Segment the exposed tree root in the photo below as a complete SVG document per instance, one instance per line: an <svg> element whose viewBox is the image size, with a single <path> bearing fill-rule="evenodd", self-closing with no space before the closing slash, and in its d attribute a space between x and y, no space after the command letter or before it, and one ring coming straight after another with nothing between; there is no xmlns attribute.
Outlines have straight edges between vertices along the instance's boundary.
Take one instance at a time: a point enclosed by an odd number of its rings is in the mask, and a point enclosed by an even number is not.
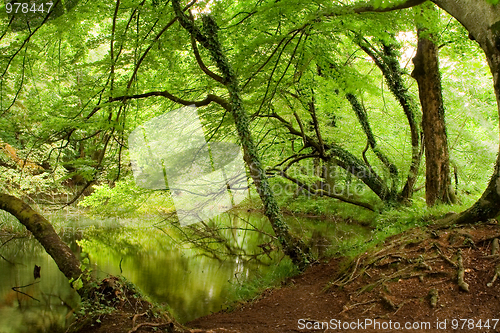
<svg viewBox="0 0 500 333"><path fill-rule="evenodd" d="M144 322L146 323L141 323L135 326L135 327L128 331L128 333L132 333L137 331L139 328L144 327L154 327L158 328L161 327L170 326L171 323L154 323Z"/></svg>
<svg viewBox="0 0 500 333"><path fill-rule="evenodd" d="M492 242L492 253L493 257L494 255L498 255L498 254L500 247L498 238L494 238Z"/></svg>
<svg viewBox="0 0 500 333"><path fill-rule="evenodd" d="M383 292L380 296L383 303L391 309L393 310L397 310L399 306L387 295L384 295Z"/></svg>
<svg viewBox="0 0 500 333"><path fill-rule="evenodd" d="M135 327L136 325L136 321L139 317L147 315L148 312L147 311L141 314L135 314L133 317L132 322L132 326Z"/></svg>
<svg viewBox="0 0 500 333"><path fill-rule="evenodd" d="M472 287L465 281L465 273L470 271L464 267L464 261L469 262L468 254L475 250L474 260L492 259L493 263L500 260L500 246L498 238L491 238L490 235L499 235L498 225L492 225L485 231L476 233L474 228L444 229L415 229L407 231L405 236L387 240L381 249L372 252L365 253L345 264L336 277L324 287L324 291L334 292L334 288L353 288L350 301L343 306L343 313L361 306L367 310L357 310L361 313L375 311L379 313L384 309L392 311L392 315L399 311L403 305L412 302L417 302L426 299L431 308L435 308L439 312L440 292L437 286L445 282L454 281L460 290L468 292ZM422 292L422 285L430 288L418 297L412 297L410 292L406 299L398 294L393 295L390 290L391 286L400 283L414 286ZM495 274L487 286L492 287L494 282L500 277L500 262L495 268ZM491 255L483 256L485 244L491 241ZM470 265L476 270L477 261L471 261ZM492 264L480 260L481 267ZM403 282L414 278L417 282ZM374 297L372 291L379 295ZM471 274L471 278L478 275Z"/></svg>
<svg viewBox="0 0 500 333"><path fill-rule="evenodd" d="M491 281L488 283L487 284L488 287L492 287L497 278L500 276L500 264L498 265L496 265L495 269L495 273Z"/></svg>
<svg viewBox="0 0 500 333"><path fill-rule="evenodd" d="M141 331L161 328L163 332L190 332L184 326L172 319L167 312L155 306L143 298L133 285L121 278L111 276L102 280L89 298L84 301L87 312L79 316L75 322L68 328L67 332L72 333L89 332L91 327L99 327L106 332L112 327L112 331L116 333L116 328L111 326L116 323L120 324L121 332L133 333ZM130 319L133 319L130 327Z"/></svg>
<svg viewBox="0 0 500 333"><path fill-rule="evenodd" d="M429 298L431 307L435 308L437 305L437 304L439 297L438 290L436 289L431 289L429 292Z"/></svg>
<svg viewBox="0 0 500 333"><path fill-rule="evenodd" d="M374 303L379 301L375 299L371 299L373 300L369 300L369 301L352 304L348 304L344 305L343 310L340 312L341 314L355 308L356 307L362 305L364 305Z"/></svg>
<svg viewBox="0 0 500 333"><path fill-rule="evenodd" d="M498 238L494 238L492 242L492 246L491 255L487 257L497 258L499 257L498 253L500 249ZM500 264L497 264L495 268L495 272L493 277L491 281L488 283L487 284L488 287L492 287L497 278L500 276Z"/></svg>
<svg viewBox="0 0 500 333"><path fill-rule="evenodd" d="M437 244L433 243L433 247L434 247L438 250L438 254L448 263L454 267L456 268L457 266L457 264L447 257L441 249Z"/></svg>

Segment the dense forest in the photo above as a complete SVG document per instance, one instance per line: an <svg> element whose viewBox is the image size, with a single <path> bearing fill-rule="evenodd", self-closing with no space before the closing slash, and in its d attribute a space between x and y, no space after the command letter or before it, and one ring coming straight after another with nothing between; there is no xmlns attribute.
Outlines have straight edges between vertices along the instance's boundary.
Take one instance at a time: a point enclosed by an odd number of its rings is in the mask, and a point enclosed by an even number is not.
<svg viewBox="0 0 500 333"><path fill-rule="evenodd" d="M28 230L50 256L88 308L100 308L113 295L133 293L112 277L101 280L91 269L92 253L82 254L63 240L65 225L55 223L55 216L64 212L104 221L141 220L141 227L152 227L157 237L177 239L187 251L195 249L204 256L224 260L233 257L274 266L287 261L292 275L302 272L321 259L357 255L399 233L416 228L492 224L500 213L499 113L500 109L500 8L497 0L475 0L271 1L190 1L131 0L101 1L68 0L34 1L18 0L0 5L0 213L0 255L4 245ZM209 197L196 221L184 223L180 201L189 206L196 196L177 179L192 180L200 175L191 160L204 153L206 173L222 170L225 180ZM83 252L104 248L113 242L140 243L140 235L122 239L104 238L109 226L80 229ZM313 216L334 225L337 219L368 232L370 236L334 237L313 222L301 222L289 216ZM161 320L145 322L142 329L189 330L168 316L167 324ZM267 217L262 224L219 217L256 211ZM227 180L230 161L241 164L242 172ZM459 272L458 285L465 290L460 253L456 260ZM169 151L167 157L150 157L154 143L158 150ZM80 314L78 321L95 320L97 311ZM188 128L199 123L200 143ZM246 232L260 235L253 241L245 242ZM148 139L137 139L151 129L155 130ZM118 222L120 229L134 228ZM316 245L327 241L326 250ZM0 260L13 265L3 254Z"/></svg>

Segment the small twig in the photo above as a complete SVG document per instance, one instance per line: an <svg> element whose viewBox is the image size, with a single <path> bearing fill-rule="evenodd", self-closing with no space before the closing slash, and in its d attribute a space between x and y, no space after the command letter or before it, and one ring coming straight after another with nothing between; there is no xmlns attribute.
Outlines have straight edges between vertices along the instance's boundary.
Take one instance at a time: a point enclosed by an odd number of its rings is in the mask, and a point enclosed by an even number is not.
<svg viewBox="0 0 500 333"><path fill-rule="evenodd" d="M0 253L0 258L1 258L9 263L9 264L14 266L15 264L15 263L7 259L2 255Z"/></svg>
<svg viewBox="0 0 500 333"><path fill-rule="evenodd" d="M491 255L481 256L482 259L499 259L500 257L498 254L494 254L496 255Z"/></svg>
<svg viewBox="0 0 500 333"><path fill-rule="evenodd" d="M26 285L17 287L12 287L11 289L16 292L19 293L20 293L36 301L40 302L41 301L37 299L30 295L19 290L17 289L23 288L39 283L39 281Z"/></svg>
<svg viewBox="0 0 500 333"><path fill-rule="evenodd" d="M347 284L352 281L355 273L356 273L359 263L359 262L362 258L362 256L359 256L357 260L354 267L352 272L348 278L347 277L348 271L336 280L332 282L331 281L323 291L325 291L331 287L332 285L339 286L343 286Z"/></svg>
<svg viewBox="0 0 500 333"><path fill-rule="evenodd" d="M395 315L408 301L409 300L405 300L401 302L397 307L397 310L392 314Z"/></svg>
<svg viewBox="0 0 500 333"><path fill-rule="evenodd" d="M500 257L499 254L500 247L499 243L498 238L494 238L492 241L492 244L491 255L482 256L483 259L490 259L494 258L496 259Z"/></svg>
<svg viewBox="0 0 500 333"><path fill-rule="evenodd" d="M355 266L352 273L349 278L344 284L346 284L350 282L350 280L351 282L356 271L359 264L359 262L361 258L360 256L356 262Z"/></svg>
<svg viewBox="0 0 500 333"><path fill-rule="evenodd" d="M457 277L458 281L458 285L460 288L461 289L467 292L469 291L469 286L464 280L464 276L465 270L463 264L463 260L461 250L459 249L457 253L458 257L457 261L458 265Z"/></svg>
<svg viewBox="0 0 500 333"><path fill-rule="evenodd" d="M20 238L24 238L24 235L23 237L19 237L16 235L13 236L4 242L0 245L0 248L7 244L9 242L15 239Z"/></svg>
<svg viewBox="0 0 500 333"><path fill-rule="evenodd" d="M429 283L429 286L433 286L447 282L451 280L451 278L445 278L447 279L443 279L439 281L431 283L430 285Z"/></svg>
<svg viewBox="0 0 500 333"><path fill-rule="evenodd" d="M386 304L393 310L396 310L398 307L398 305L396 304L389 298L385 295L383 294L380 295L381 298L384 302Z"/></svg>
<svg viewBox="0 0 500 333"><path fill-rule="evenodd" d="M364 311L361 313L364 314L372 310L376 305L377 304L374 304L368 308Z"/></svg>

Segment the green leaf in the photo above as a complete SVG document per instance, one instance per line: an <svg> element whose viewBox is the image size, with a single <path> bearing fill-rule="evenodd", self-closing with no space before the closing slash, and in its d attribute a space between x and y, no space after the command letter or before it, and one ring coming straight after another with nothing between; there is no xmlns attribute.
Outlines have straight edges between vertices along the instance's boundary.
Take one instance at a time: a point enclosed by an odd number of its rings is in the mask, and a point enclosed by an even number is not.
<svg viewBox="0 0 500 333"><path fill-rule="evenodd" d="M78 278L73 284L73 288L77 291L83 287L83 283L81 279L82 278Z"/></svg>

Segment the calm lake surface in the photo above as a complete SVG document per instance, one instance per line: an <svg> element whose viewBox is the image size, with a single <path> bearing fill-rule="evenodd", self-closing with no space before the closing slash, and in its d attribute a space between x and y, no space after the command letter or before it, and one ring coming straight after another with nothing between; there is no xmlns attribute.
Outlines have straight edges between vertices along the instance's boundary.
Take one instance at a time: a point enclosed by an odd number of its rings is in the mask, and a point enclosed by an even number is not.
<svg viewBox="0 0 500 333"><path fill-rule="evenodd" d="M219 259L213 258L213 254L189 248L189 244L182 242L174 236L180 232L156 221L111 220L97 221L75 216L65 218L63 231L56 229L80 258L88 258L94 274L101 278L109 275L121 275L136 285L140 291L153 301L167 306L179 321L184 322L224 309L234 298L233 286L263 274L272 267L278 258L263 263L240 256L217 255ZM79 297L69 286L68 281L33 237L16 238L5 234L0 239L0 274L0 333L50 332L51 322L68 323L72 317L71 310L78 307ZM249 253L263 251L257 246L267 242L271 239L263 234L247 230L247 222L260 229L268 221L260 213L239 213L239 218L225 216L220 218L219 225L228 227L225 236L231 240L232 244ZM323 226L340 241L351 233L367 232L358 226L349 226L323 222ZM34 281L33 270L35 265L41 266L41 278ZM294 219L293 223L322 223L316 220ZM31 296L37 300L13 291L13 287Z"/></svg>

